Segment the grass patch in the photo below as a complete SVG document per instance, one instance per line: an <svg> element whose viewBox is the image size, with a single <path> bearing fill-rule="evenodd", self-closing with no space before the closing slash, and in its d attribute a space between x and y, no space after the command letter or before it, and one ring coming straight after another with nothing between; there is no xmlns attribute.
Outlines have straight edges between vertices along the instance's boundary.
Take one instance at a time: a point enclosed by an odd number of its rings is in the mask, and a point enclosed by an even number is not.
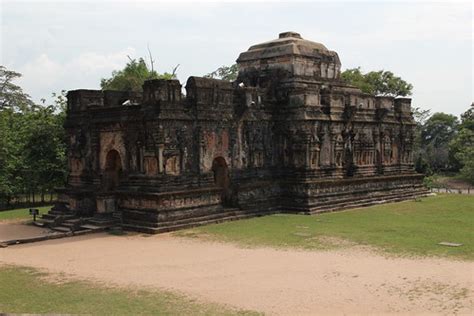
<svg viewBox="0 0 474 316"><path fill-rule="evenodd" d="M29 214L29 209L31 208L20 208L22 209L17 209L5 211L0 211L0 221L7 220L16 220L26 219L30 219L34 218ZM40 214L37 217L38 219L41 214L45 214L46 213L50 210L52 206L44 206L42 207L30 207L32 208L36 208L38 209Z"/></svg>
<svg viewBox="0 0 474 316"><path fill-rule="evenodd" d="M124 315L259 315L249 311L234 310L221 305L197 303L186 297L162 291L140 290L131 290L116 288L109 288L86 282L54 281L54 276L45 275L33 269L8 266L2 266L0 270L0 311L5 313L64 314Z"/></svg>
<svg viewBox="0 0 474 316"><path fill-rule="evenodd" d="M340 247L349 247L354 244L372 246L390 253L400 255L443 256L470 260L474 260L474 196L462 195L439 195L419 200L386 204L340 212L320 214L314 216L281 214L219 224L204 226L176 233L181 236L212 239L238 243L245 246L293 247L308 249L332 249ZM443 241L462 243L461 247L449 247L437 245Z"/></svg>

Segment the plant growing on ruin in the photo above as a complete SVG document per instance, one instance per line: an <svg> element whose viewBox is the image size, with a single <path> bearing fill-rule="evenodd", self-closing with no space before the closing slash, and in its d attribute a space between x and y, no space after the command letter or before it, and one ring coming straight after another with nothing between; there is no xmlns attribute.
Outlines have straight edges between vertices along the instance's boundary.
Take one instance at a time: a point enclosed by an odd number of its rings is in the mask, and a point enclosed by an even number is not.
<svg viewBox="0 0 474 316"><path fill-rule="evenodd" d="M238 69L237 64L234 64L230 66L225 66L225 65L220 67L214 71L204 76L204 77L209 78L219 79L229 81L235 81L237 78L238 73Z"/></svg>
<svg viewBox="0 0 474 316"><path fill-rule="evenodd" d="M383 96L388 96L397 97L408 96L412 94L413 86L394 74L393 72L383 70L377 71L373 71L363 74L361 68L357 67L358 68L347 69L343 72L341 74L342 79L348 83L357 87L363 91L363 92Z"/></svg>
<svg viewBox="0 0 474 316"><path fill-rule="evenodd" d="M141 92L145 80L156 79L176 79L176 71L179 65L175 67L171 73L166 72L162 74L160 74L153 69L153 59L151 59L151 66L149 67L143 58L135 59L128 57L129 61L122 70L113 71L110 78L102 78L100 83L102 90L136 91Z"/></svg>

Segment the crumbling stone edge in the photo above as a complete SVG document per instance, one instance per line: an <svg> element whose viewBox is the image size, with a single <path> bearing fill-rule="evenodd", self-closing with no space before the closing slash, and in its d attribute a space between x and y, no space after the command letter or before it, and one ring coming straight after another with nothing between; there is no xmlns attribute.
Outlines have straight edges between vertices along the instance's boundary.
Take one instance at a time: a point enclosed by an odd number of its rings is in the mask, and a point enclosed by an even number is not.
<svg viewBox="0 0 474 316"><path fill-rule="evenodd" d="M9 246L27 243L39 242L42 241L56 239L83 235L95 233L102 232L106 229L105 228L103 229L85 230L73 232L57 233L44 236L34 237L30 238L14 239L0 242L0 248L5 248Z"/></svg>

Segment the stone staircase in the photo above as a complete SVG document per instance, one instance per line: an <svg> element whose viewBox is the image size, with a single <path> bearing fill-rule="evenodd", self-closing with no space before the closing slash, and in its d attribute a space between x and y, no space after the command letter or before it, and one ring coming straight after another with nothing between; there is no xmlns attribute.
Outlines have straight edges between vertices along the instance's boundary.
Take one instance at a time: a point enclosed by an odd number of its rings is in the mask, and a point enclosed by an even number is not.
<svg viewBox="0 0 474 316"><path fill-rule="evenodd" d="M52 228L60 225L65 221L73 219L77 217L75 213L68 208L65 204L54 205L46 214L42 214L40 218L33 224L40 227L47 227Z"/></svg>
<svg viewBox="0 0 474 316"><path fill-rule="evenodd" d="M120 221L110 214L97 214L92 217L81 217L66 209L58 210L53 207L47 214L43 214L34 224L41 227L47 227L57 232L76 234L81 234L104 231L110 228L115 227L120 225Z"/></svg>

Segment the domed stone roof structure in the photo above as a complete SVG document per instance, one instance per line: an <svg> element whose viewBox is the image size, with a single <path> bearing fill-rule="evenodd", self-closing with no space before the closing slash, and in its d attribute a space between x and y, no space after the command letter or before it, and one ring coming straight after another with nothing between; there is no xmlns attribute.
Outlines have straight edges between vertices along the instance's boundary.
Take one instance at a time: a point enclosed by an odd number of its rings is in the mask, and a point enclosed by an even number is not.
<svg viewBox="0 0 474 316"><path fill-rule="evenodd" d="M246 52L241 53L237 61L241 73L252 71L264 71L277 68L285 70L293 77L302 77L306 79L327 80L335 80L340 78L340 72L341 64L337 53L326 48L323 44L303 39L300 34L293 32L285 32L279 34L279 38L274 40L251 46Z"/></svg>

